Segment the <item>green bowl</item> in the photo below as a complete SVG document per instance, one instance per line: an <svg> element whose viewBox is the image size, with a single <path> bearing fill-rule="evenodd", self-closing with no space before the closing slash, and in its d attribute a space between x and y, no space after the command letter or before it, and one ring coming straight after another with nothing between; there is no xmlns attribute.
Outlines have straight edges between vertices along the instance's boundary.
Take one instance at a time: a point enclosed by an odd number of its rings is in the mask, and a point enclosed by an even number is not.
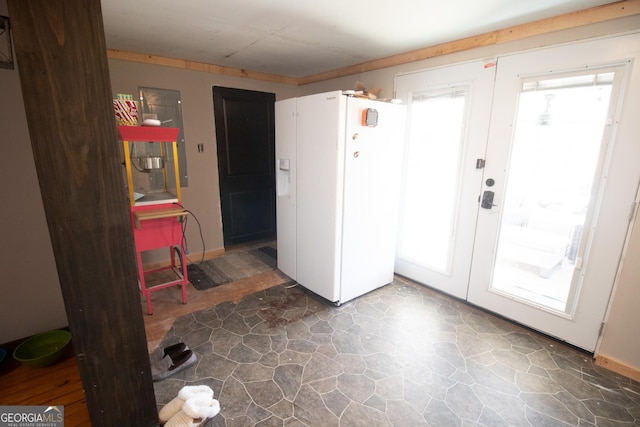
<svg viewBox="0 0 640 427"><path fill-rule="evenodd" d="M14 359L26 365L34 367L46 367L58 361L64 353L66 347L71 340L71 335L68 331L62 330L53 330L36 335L28 339L15 348L13 355Z"/></svg>

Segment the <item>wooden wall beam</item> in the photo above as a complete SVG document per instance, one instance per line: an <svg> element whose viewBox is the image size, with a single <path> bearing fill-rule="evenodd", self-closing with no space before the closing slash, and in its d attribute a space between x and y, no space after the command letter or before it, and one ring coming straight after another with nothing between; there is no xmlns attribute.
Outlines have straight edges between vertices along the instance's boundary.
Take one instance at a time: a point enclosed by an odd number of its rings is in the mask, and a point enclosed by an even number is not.
<svg viewBox="0 0 640 427"><path fill-rule="evenodd" d="M640 0L624 0L617 2L595 7L537 21L500 30L497 35L496 43L502 43L548 33L582 26L640 14Z"/></svg>
<svg viewBox="0 0 640 427"><path fill-rule="evenodd" d="M238 77L284 84L294 85L298 85L298 79L294 77L290 77L248 70L193 61L140 53L111 49L107 49L107 53L109 58L171 67L176 68L219 74L234 77Z"/></svg>
<svg viewBox="0 0 640 427"><path fill-rule="evenodd" d="M116 130L100 0L8 0L10 19L33 153L62 292L87 405L92 426L157 426L158 420L136 273L135 255L119 154L121 149ZM11 144L29 143L25 141L6 141Z"/></svg>

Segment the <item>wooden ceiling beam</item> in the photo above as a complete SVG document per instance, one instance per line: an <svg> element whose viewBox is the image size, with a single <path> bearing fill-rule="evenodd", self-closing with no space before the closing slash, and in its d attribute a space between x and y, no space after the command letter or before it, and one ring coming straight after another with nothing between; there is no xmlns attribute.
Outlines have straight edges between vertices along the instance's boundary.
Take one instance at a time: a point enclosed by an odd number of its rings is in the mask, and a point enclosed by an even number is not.
<svg viewBox="0 0 640 427"><path fill-rule="evenodd" d="M107 49L107 56L111 59L115 59L170 67L188 70L198 71L235 77L246 78L277 83L293 85L298 85L298 78L260 72L231 67L210 64L194 61L133 52L111 49Z"/></svg>

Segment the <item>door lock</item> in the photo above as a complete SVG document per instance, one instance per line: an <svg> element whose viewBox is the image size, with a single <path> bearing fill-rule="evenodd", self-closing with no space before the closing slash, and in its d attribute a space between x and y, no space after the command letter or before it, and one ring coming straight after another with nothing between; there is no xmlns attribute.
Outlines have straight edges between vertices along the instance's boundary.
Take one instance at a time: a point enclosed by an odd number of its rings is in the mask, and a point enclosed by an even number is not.
<svg viewBox="0 0 640 427"><path fill-rule="evenodd" d="M481 207L485 209L490 209L494 206L496 206L497 205L493 204L494 195L495 195L493 191L487 191L489 190L483 192L481 203Z"/></svg>

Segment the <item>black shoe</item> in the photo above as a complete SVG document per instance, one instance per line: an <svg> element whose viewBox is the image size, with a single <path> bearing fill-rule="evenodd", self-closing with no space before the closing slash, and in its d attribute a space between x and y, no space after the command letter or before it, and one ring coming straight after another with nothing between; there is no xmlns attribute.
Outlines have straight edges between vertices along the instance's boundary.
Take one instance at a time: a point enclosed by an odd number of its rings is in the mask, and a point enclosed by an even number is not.
<svg viewBox="0 0 640 427"><path fill-rule="evenodd" d="M162 359L156 364L152 365L152 377L153 381L160 381L181 371L195 364L197 360L196 354L191 350L187 349L181 353L176 355L175 358L171 357L168 359Z"/></svg>
<svg viewBox="0 0 640 427"><path fill-rule="evenodd" d="M180 354L174 359L172 357L173 363L169 369L170 375L172 375L191 366L196 363L197 359L196 355L193 351L188 349Z"/></svg>
<svg viewBox="0 0 640 427"><path fill-rule="evenodd" d="M176 343L178 344L171 345L165 348L163 358L167 356L168 356L172 359L171 360L175 362L175 359L182 353L187 350L189 350L188 346L184 343Z"/></svg>

